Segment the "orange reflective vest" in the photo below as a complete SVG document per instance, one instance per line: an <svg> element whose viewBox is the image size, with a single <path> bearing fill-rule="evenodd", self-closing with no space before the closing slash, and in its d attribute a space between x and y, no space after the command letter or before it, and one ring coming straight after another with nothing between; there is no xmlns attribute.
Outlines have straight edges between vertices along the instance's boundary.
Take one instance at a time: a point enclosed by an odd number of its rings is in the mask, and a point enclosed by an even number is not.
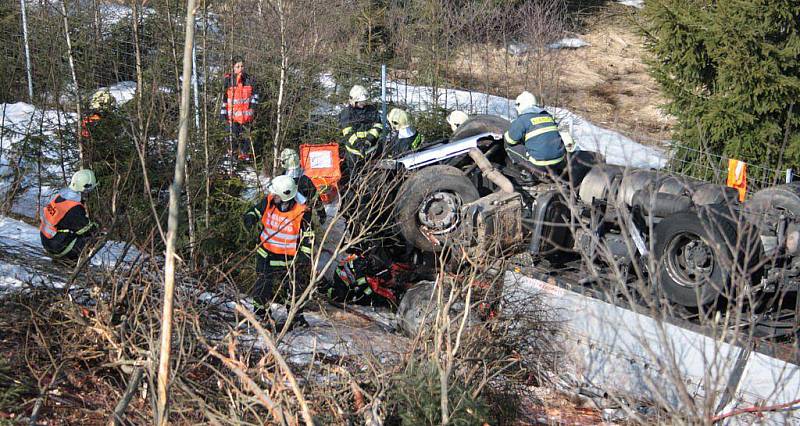
<svg viewBox="0 0 800 426"><path fill-rule="evenodd" d="M92 137L89 127L90 124L101 120L101 115L94 113L90 115L83 118L81 122L81 137L88 139Z"/></svg>
<svg viewBox="0 0 800 426"><path fill-rule="evenodd" d="M236 76L235 84L233 84L233 77L229 74L225 75L226 84L230 84L226 89L226 100L223 106L227 113L227 118L228 122L235 122L241 124L246 124L252 122L254 117L254 109L252 108L254 93L254 89L252 85L249 81L245 81L242 74Z"/></svg>
<svg viewBox="0 0 800 426"><path fill-rule="evenodd" d="M261 246L270 253L291 256L295 256L297 253L302 234L302 220L307 208L304 203L296 202L293 208L286 212L281 212L273 202L273 195L269 195L267 199L267 204L264 212L261 217L262 231L260 235Z"/></svg>
<svg viewBox="0 0 800 426"><path fill-rule="evenodd" d="M739 201L744 202L746 193L747 185L746 173L747 171L745 162L734 159L729 159L728 164L728 174L726 184L729 187L737 189L739 196Z"/></svg>
<svg viewBox="0 0 800 426"><path fill-rule="evenodd" d="M60 197L57 195L42 209L40 231L47 239L52 239L58 232L57 226L70 210L74 207L82 205L81 203L74 201L63 199L59 202L55 201Z"/></svg>

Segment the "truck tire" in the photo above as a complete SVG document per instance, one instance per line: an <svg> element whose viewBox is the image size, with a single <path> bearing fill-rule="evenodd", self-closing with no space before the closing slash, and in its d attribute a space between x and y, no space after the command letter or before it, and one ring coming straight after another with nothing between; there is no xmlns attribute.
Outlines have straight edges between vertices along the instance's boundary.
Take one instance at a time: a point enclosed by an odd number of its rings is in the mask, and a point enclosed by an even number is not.
<svg viewBox="0 0 800 426"><path fill-rule="evenodd" d="M655 242L654 255L657 262L655 283L671 302L687 307L696 308L714 303L727 291L730 280L731 253L730 245L736 243L736 229L730 222L719 215L710 214L698 216L698 212L683 212L669 216L661 221L654 229Z"/></svg>
<svg viewBox="0 0 800 426"><path fill-rule="evenodd" d="M795 219L800 219L800 181L763 189L756 192L750 199L745 202L745 208L750 212L759 214L763 214L771 210L777 209L790 215Z"/></svg>
<svg viewBox="0 0 800 426"><path fill-rule="evenodd" d="M444 165L436 165L421 169L415 173L402 184L395 200L395 220L400 232L407 241L422 250L430 252L440 251L457 232L460 226L460 212L462 206L479 198L478 190L462 172L456 168ZM438 245L431 242L423 232L423 227L427 228L429 234L439 241Z"/></svg>
<svg viewBox="0 0 800 426"><path fill-rule="evenodd" d="M507 120L499 116L482 114L473 116L462 124L453 134L450 138L451 141L455 141L483 133L490 132L502 134L509 128L511 123Z"/></svg>

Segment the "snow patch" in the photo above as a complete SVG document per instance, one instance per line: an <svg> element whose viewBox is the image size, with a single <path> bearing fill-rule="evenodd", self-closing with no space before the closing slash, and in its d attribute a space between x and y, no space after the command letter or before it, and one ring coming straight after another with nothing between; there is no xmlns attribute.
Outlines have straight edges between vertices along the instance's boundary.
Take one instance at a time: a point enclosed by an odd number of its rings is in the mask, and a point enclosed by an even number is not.
<svg viewBox="0 0 800 426"><path fill-rule="evenodd" d="M644 8L644 0L617 0L617 2L623 5L634 7L640 9Z"/></svg>
<svg viewBox="0 0 800 426"><path fill-rule="evenodd" d="M547 48L552 49L572 49L590 46L589 43L579 38L564 38L555 42L554 42L547 45Z"/></svg>
<svg viewBox="0 0 800 426"><path fill-rule="evenodd" d="M136 82L132 81L123 81L110 86L98 89L98 90L108 90L115 99L118 106L128 102L135 96L136 88Z"/></svg>

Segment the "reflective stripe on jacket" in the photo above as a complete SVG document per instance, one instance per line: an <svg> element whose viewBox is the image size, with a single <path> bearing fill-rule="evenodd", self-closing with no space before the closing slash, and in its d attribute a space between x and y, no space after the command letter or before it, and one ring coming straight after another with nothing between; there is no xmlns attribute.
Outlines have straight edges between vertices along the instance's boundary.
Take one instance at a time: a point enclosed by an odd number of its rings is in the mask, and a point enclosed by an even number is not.
<svg viewBox="0 0 800 426"><path fill-rule="evenodd" d="M77 206L81 206L80 202L69 200L62 198L57 194L42 210L41 217L40 232L48 239L52 239L59 232L58 225L61 221L71 209Z"/></svg>
<svg viewBox="0 0 800 426"><path fill-rule="evenodd" d="M267 199L267 205L261 217L261 223L263 227L260 237L261 247L265 250L271 253L289 256L296 256L300 242L303 235L302 228L302 220L307 208L305 204L300 202L296 202L292 209L286 212L281 212L273 202L274 195L269 195Z"/></svg>
<svg viewBox="0 0 800 426"><path fill-rule="evenodd" d="M226 118L228 122L235 122L241 124L246 124L252 122L254 117L254 107L258 102L258 96L254 88L252 79L245 74L238 74L234 82L234 77L230 74L225 74L225 94L221 112L222 116Z"/></svg>
<svg viewBox="0 0 800 426"><path fill-rule="evenodd" d="M537 108L526 111L513 121L511 125L504 135L505 141L508 145L515 145L524 142L528 156L527 160L537 165L550 165L560 162L565 154L565 149L555 121L552 116L543 109Z"/></svg>

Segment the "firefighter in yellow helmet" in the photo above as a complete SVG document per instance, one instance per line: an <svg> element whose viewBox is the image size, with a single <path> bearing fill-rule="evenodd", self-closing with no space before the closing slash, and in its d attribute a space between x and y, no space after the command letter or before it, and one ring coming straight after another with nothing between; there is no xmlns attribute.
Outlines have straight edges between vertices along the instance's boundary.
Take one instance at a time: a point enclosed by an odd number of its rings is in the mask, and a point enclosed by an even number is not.
<svg viewBox="0 0 800 426"><path fill-rule="evenodd" d="M394 157L409 151L414 151L420 148L423 142L423 138L416 130L411 122L411 117L405 110L398 108L393 108L388 114L387 119L393 131L391 140L387 145L387 154Z"/></svg>

